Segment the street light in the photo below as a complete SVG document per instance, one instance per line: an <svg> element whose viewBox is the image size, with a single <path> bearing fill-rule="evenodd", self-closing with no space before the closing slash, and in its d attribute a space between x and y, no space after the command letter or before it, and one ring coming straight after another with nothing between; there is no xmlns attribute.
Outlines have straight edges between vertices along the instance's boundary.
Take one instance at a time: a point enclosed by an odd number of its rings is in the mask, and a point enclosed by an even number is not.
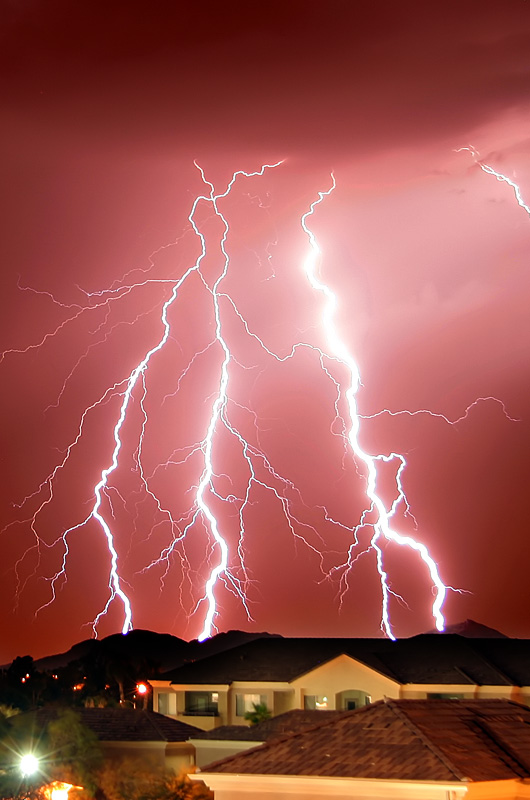
<svg viewBox="0 0 530 800"><path fill-rule="evenodd" d="M39 768L39 762L36 756L30 753L25 755L21 757L19 765L23 776L29 776L37 772Z"/></svg>
<svg viewBox="0 0 530 800"><path fill-rule="evenodd" d="M150 689L150 685L146 682L141 681L136 684L136 695L142 697L142 708L145 710L147 707L147 702Z"/></svg>

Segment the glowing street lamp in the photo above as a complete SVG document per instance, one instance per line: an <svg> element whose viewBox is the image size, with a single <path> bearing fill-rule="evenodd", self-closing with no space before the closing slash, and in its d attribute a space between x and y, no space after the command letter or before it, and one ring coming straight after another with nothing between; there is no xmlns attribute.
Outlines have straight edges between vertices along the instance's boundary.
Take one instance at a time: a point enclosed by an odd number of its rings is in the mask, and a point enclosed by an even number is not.
<svg viewBox="0 0 530 800"><path fill-rule="evenodd" d="M147 705L148 697L151 687L147 682L141 682L136 683L136 697L142 697L142 709L145 710L147 709ZM136 708L136 702L135 705Z"/></svg>
<svg viewBox="0 0 530 800"><path fill-rule="evenodd" d="M29 776L37 772L39 768L39 762L36 756L30 753L25 755L21 757L19 765L23 776Z"/></svg>

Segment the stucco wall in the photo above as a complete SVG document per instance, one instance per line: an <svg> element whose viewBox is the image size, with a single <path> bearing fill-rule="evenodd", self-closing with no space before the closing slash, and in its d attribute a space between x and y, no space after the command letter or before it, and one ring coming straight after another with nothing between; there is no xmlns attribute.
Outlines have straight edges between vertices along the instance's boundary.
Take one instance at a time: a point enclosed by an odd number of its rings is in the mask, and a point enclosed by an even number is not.
<svg viewBox="0 0 530 800"><path fill-rule="evenodd" d="M351 658L343 654L292 681L292 685L295 690L300 692L301 703L299 707L303 707L303 697L309 695L325 695L328 699L328 709L335 709L335 694L349 690L358 690L367 693L373 702L387 697L398 698L400 689L399 684Z"/></svg>
<svg viewBox="0 0 530 800"><path fill-rule="evenodd" d="M215 800L285 800L299 800L329 798L336 800L463 800L468 787L464 784L440 784L425 782L407 782L299 776L251 775L236 775L204 772L198 773L195 777L204 781L214 792ZM501 799L508 800L508 796Z"/></svg>

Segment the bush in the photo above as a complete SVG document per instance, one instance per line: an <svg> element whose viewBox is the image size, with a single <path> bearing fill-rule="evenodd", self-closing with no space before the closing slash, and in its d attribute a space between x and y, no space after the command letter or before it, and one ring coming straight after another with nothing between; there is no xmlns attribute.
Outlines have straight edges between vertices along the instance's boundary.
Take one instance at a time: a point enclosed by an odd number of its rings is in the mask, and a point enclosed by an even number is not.
<svg viewBox="0 0 530 800"><path fill-rule="evenodd" d="M164 769L154 764L148 764L132 759L124 759L120 762L107 763L100 772L99 780L101 795L101 800L213 800L213 793L201 782L191 780L185 772L176 775L173 771Z"/></svg>

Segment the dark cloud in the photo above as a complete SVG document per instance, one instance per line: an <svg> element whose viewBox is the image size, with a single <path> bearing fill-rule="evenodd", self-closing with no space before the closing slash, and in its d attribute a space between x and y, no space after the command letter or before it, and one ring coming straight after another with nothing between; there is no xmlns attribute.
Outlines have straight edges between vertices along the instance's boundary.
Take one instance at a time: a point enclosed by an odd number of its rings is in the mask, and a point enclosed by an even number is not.
<svg viewBox="0 0 530 800"><path fill-rule="evenodd" d="M2 53L5 105L29 123L75 136L135 143L152 141L165 148L184 147L190 142L203 148L271 147L318 153L320 147L336 147L345 152L465 132L504 110L527 101L529 92L527 55L530 45L530 16L527 5L519 0L504 3L501 11L497 2L476 4L453 2L438 4L379 2L298 2L261 4L237 3L178 4L170 3L69 3L58 1L11 9L3 29Z"/></svg>

